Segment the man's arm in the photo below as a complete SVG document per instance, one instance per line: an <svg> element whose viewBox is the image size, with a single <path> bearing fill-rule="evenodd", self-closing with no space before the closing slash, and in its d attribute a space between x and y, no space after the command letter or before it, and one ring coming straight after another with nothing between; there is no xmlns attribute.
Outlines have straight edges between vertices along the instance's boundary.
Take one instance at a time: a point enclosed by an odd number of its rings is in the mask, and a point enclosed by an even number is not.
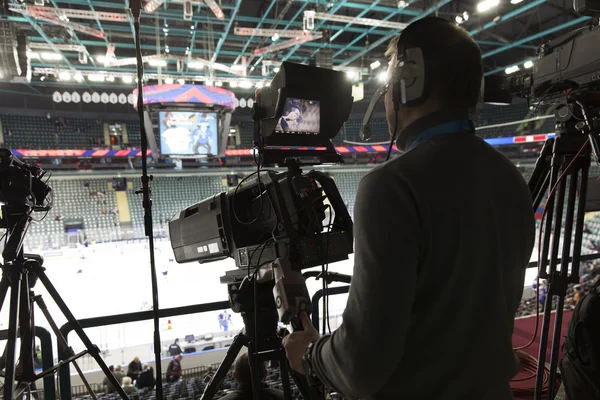
<svg viewBox="0 0 600 400"><path fill-rule="evenodd" d="M366 176L360 183L356 199L354 232L355 236L355 263L351 286L342 324L332 335L321 339L314 345L311 356L315 372L324 383L336 389L349 398L361 398L379 392L401 361L405 344L405 336L411 322L411 311L417 283L417 268L420 257L422 232L417 207L408 184L399 177L391 174L383 168Z"/></svg>

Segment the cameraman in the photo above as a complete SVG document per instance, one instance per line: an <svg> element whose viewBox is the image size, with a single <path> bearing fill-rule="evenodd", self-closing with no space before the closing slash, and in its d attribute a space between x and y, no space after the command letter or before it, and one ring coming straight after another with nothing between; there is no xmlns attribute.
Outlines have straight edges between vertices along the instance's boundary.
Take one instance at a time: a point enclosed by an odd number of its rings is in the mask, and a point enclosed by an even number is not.
<svg viewBox="0 0 600 400"><path fill-rule="evenodd" d="M306 315L302 315L304 329L286 337L284 343L292 368L322 382L352 399L511 400L510 379L517 373L518 363L512 349L513 320L523 291L525 270L534 246L535 225L530 192L522 176L512 162L475 135L470 115L478 101L482 77L481 51L465 30L448 21L438 18L424 18L410 25L390 45L387 54L391 58L388 80L396 70L398 50L420 48L423 54L425 75L425 95L411 104L400 105L398 113L394 111L393 90L389 88L384 102L390 131L398 123L397 147L405 154L372 170L359 184L355 208L355 264L351 287L341 326L331 335L320 338Z"/></svg>

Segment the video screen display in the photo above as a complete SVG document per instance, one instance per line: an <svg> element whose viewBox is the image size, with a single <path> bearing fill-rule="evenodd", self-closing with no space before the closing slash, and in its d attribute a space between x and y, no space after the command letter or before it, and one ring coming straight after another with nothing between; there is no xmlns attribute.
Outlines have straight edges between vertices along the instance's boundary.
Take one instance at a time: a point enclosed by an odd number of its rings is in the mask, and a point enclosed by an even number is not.
<svg viewBox="0 0 600 400"><path fill-rule="evenodd" d="M283 113L275 129L275 133L298 134L318 134L320 131L320 102L316 101L292 98L286 98Z"/></svg>
<svg viewBox="0 0 600 400"><path fill-rule="evenodd" d="M195 112L167 111L159 113L159 120L161 153L164 155L197 155L218 154L218 134L217 117L216 113Z"/></svg>

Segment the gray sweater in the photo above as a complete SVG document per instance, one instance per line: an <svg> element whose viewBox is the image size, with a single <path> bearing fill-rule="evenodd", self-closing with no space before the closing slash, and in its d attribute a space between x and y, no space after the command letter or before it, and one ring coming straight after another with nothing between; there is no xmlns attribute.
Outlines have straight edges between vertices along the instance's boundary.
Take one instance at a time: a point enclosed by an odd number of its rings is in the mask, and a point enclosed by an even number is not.
<svg viewBox="0 0 600 400"><path fill-rule="evenodd" d="M535 228L531 197L527 184L513 163L471 132L433 137L421 142L408 152L370 172L360 183L355 203L355 263L351 287L341 326L332 335L321 338L313 347L311 355L314 370L322 381L351 399L488 400L512 399L509 382L519 368L512 349L513 320L523 291L525 266L529 261L534 244ZM404 130L398 141L400 150L407 150L420 133L443 122L459 119L456 115L436 114L415 122Z"/></svg>

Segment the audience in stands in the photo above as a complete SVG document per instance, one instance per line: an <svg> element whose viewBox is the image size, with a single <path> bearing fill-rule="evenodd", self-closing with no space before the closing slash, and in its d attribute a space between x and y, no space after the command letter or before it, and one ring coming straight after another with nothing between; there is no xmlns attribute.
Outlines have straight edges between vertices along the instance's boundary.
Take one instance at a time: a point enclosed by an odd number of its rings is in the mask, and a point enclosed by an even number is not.
<svg viewBox="0 0 600 400"><path fill-rule="evenodd" d="M181 363L182 355L180 354L173 357L173 360L171 360L167 368L166 374L166 378L167 382L176 382L181 378L182 374L182 368Z"/></svg>
<svg viewBox="0 0 600 400"><path fill-rule="evenodd" d="M253 397L253 393L251 373L251 369L249 363L249 358L247 353L243 353L236 361L233 374L234 379L238 382L238 386L236 390L221 398L221 400L251 400ZM261 378L261 386L259 396L260 400L284 400L283 392L268 387L264 381L267 376L267 370L264 362L257 362L258 373Z"/></svg>
<svg viewBox="0 0 600 400"><path fill-rule="evenodd" d="M120 364L115 367L111 365L109 369L113 374L120 386L124 377L124 373L122 372ZM116 390L111 383L107 377L105 377L103 381L103 385L105 386L106 393L112 393L116 391Z"/></svg>
<svg viewBox="0 0 600 400"><path fill-rule="evenodd" d="M154 376L154 372L153 368L147 363L143 365L143 368L137 380L137 385L138 389L145 389L143 388L153 389L156 383L156 380Z"/></svg>
<svg viewBox="0 0 600 400"><path fill-rule="evenodd" d="M123 382L122 387L124 391L128 394L130 394L138 390L136 388L132 383L132 379L128 376L127 376L123 378Z"/></svg>
<svg viewBox="0 0 600 400"><path fill-rule="evenodd" d="M128 366L127 376L131 378L131 379L135 381L139 376L142 370L142 365L140 361L139 357L136 356L133 361L130 362Z"/></svg>
<svg viewBox="0 0 600 400"><path fill-rule="evenodd" d="M178 344L179 340L180 339L176 338L173 344L170 345L168 350L171 356L175 356L183 353L182 349L181 348Z"/></svg>

